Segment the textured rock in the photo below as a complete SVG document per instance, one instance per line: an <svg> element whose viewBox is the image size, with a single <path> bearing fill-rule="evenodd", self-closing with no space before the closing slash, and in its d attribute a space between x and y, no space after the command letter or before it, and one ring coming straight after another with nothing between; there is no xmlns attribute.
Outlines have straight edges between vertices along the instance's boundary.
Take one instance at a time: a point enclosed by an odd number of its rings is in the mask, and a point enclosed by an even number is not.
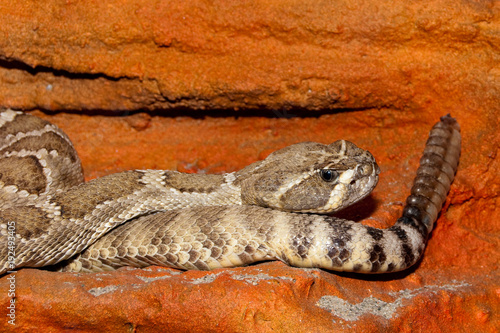
<svg viewBox="0 0 500 333"><path fill-rule="evenodd" d="M497 154L500 143L498 122L486 124L485 119L495 116L479 108L476 114L458 111L454 114L462 123L463 141L462 157L457 176L442 214L437 223L422 261L406 272L369 276L292 268L280 263L265 263L249 267L205 272L184 272L156 267L145 269L124 269L104 274L57 273L25 268L15 275L16 311L16 330L21 332L43 327L45 331L61 331L77 328L83 330L148 332L158 330L199 332L214 331L260 332L323 332L329 330L361 331L448 332L470 331L493 332L500 323L499 281L500 213L498 202L500 165ZM340 215L379 227L391 226L400 213L429 130L438 117L438 113L398 112L391 110L367 110L310 118L207 118L203 120L188 118L168 118L138 114L125 117L85 116L63 113L53 116L35 113L60 125L73 140L83 160L87 179L131 168L161 168L203 172L215 172L236 170L278 148L298 141L313 140L326 143L344 137L371 151L382 168L380 184L370 197ZM7 321L9 275L0 280L0 329L11 328Z"/></svg>
<svg viewBox="0 0 500 333"><path fill-rule="evenodd" d="M172 270L157 268L138 270L123 269L111 274L74 275L65 274L63 279L50 272L26 270L17 274L16 283L19 296L16 311L16 331L30 331L43 328L45 332L85 328L83 331L126 332L174 331L189 332L225 331L232 332L324 332L342 328L348 331L385 331L390 330L406 332L423 331L443 331L448 328L462 329L469 331L493 332L492 319L498 309L491 306L495 301L491 278L458 276L457 280L445 282L446 278L438 274L434 279L412 280L370 281L341 277L317 270L300 270L273 263L246 268L219 270L207 273L193 271L182 273ZM474 305L470 308L462 307L464 303Z"/></svg>
<svg viewBox="0 0 500 333"><path fill-rule="evenodd" d="M124 269L104 274L73 274L24 269L15 274L15 326L8 324L10 276L0 277L0 331L85 331L134 332L167 331L287 332L362 331L495 332L500 325L499 259L500 255L500 123L499 11L497 1L362 2L252 1L235 6L230 2L213 2L213 8L195 0L188 3L114 0L100 3L45 1L42 9L37 2L13 2L0 6L0 90L0 106L57 110L97 110L85 113L37 114L61 126L72 138L84 164L86 179L134 168L161 168L192 172L231 172L265 156L274 150L296 142L309 140L327 143L344 137L373 153L382 169L379 185L370 197L339 215L378 227L389 227L400 214L430 128L442 114L450 112L461 123L463 138L462 156L457 176L422 261L410 270L395 274L367 276L291 268L279 263L265 263L249 267L205 272L183 272L164 268ZM157 110L176 107L200 109L184 114L214 116L197 119L187 117L163 118L159 114L183 115L185 110ZM261 111L220 112L214 109L261 107ZM357 111L329 114L324 109L357 109ZM116 110L134 110L125 117L112 117ZM292 117L314 111L315 117ZM152 113L134 113L141 109L155 109Z"/></svg>
<svg viewBox="0 0 500 333"><path fill-rule="evenodd" d="M438 99L444 108L456 103L469 105L471 94L481 93L484 99L493 99L498 95L500 76L498 51L500 22L498 1L468 1L438 0L428 2L373 0L354 3L348 0L327 2L276 0L258 0L235 3L227 0L207 2L196 0L181 4L175 1L114 0L94 3L50 0L41 5L34 1L12 1L0 7L0 60L0 81L3 86L0 104L17 108L129 110L179 107L206 108L304 108L308 110L381 107L426 107Z"/></svg>

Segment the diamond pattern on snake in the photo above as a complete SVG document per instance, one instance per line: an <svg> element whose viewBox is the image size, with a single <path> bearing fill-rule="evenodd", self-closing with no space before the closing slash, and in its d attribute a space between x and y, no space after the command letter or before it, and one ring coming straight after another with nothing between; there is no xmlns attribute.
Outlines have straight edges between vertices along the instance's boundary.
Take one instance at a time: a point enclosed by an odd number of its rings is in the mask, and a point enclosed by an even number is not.
<svg viewBox="0 0 500 333"><path fill-rule="evenodd" d="M254 163L236 172L218 175L188 174L165 170L138 170L123 172L84 182L80 160L68 137L56 126L31 115L8 109L0 112L0 274L24 267L39 267L57 264L62 271L85 272L113 270L123 266L143 267L157 265L183 269L207 270L224 267L234 267L270 260L280 260L295 267L317 267L329 270L368 273L380 273L404 270L418 261L424 251L427 240L448 193L459 162L461 139L459 124L449 115L442 117L431 130L408 198L401 216L391 228L379 229L328 215L344 208L366 197L377 184L380 169L370 153L345 140L340 140L327 145L311 142L295 144L274 152L265 159Z"/></svg>

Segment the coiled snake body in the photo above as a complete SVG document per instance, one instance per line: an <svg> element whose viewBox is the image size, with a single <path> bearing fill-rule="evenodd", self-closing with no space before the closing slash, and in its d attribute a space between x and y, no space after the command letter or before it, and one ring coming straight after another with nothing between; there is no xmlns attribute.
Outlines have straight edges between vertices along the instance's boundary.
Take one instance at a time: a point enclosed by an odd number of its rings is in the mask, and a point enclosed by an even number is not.
<svg viewBox="0 0 500 333"><path fill-rule="evenodd" d="M0 274L22 267L37 267L59 264L64 271L105 271L127 265L139 267L159 265L185 269L209 269L239 266L265 260L280 260L292 266L325 268L331 270L376 273L402 270L414 264L424 251L427 239L448 192L458 164L461 138L458 123L449 116L443 117L431 130L412 189L401 218L389 229L379 229L321 214L335 212L367 196L378 182L379 169L372 155L349 142L341 140L328 145L310 142L297 144L281 149L237 172L221 175L184 174L175 171L153 170L137 170L114 174L84 183L79 159L66 135L54 125L33 116L5 109L0 116Z"/></svg>

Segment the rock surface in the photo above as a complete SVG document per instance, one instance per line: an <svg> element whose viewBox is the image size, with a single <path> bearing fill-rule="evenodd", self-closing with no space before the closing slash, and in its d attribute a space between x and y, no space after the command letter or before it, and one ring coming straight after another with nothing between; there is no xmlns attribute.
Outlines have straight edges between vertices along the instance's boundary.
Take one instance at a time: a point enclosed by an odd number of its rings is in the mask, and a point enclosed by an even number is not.
<svg viewBox="0 0 500 333"><path fill-rule="evenodd" d="M15 2L1 6L0 45L0 106L24 109L68 110L74 112L54 114L32 112L59 125L72 139L83 161L86 179L134 168L156 168L208 173L234 171L286 145L308 140L326 143L343 138L354 142L374 154L382 170L379 185L370 197L339 215L377 227L390 227L401 212L429 130L440 116L449 112L461 123L463 139L462 156L456 179L430 239L422 262L408 271L385 275L360 275L292 268L276 262L209 272L183 272L165 268L127 269L98 274L57 273L27 268L0 278L0 331L26 332L37 329L46 332L76 331L141 332L166 331L195 332L323 332L327 331L378 332L496 332L500 324L500 198L500 103L500 22L498 1L449 1L411 2L365 1L356 5L349 1L336 1L331 4L309 1L250 1L236 6L228 1L186 3L113 0L97 3L45 1L42 8L37 2ZM8 323L10 288L15 288L15 326ZM122 117L111 116L117 110L126 111ZM206 117L165 117L186 114ZM149 108L155 112L136 113ZM241 111L217 111L234 108ZM350 112L330 113L338 109Z"/></svg>
<svg viewBox="0 0 500 333"><path fill-rule="evenodd" d="M456 102L466 105L474 94L481 94L484 100L497 98L500 75L499 63L499 1L404 1L374 0L353 2L346 0L329 2L276 0L256 0L235 3L227 0L211 1L194 0L184 4L173 1L116 0L88 3L84 2L48 0L41 6L37 2L15 1L0 6L0 65L0 81L3 87L0 104L23 109L39 108L51 110L85 109L126 110L184 107L200 109L254 108L277 109L296 107L312 110L383 107L409 108L425 107L439 100L444 108Z"/></svg>
<svg viewBox="0 0 500 333"><path fill-rule="evenodd" d="M50 332L69 330L121 332L177 331L196 332L218 331L235 332L323 332L331 330L357 331L446 332L470 331L495 332L495 325L499 325L499 210L498 202L500 166L497 155L499 144L498 123L488 126L480 119L488 117L488 111L480 110L475 114L457 111L454 115L462 122L463 144L461 164L447 201L433 233L423 259L416 267L404 272L385 275L359 275L293 268L280 263L265 263L249 267L205 272L183 272L165 268L127 269L101 274L58 273L25 268L15 274L16 314L15 331L30 331L38 327ZM370 197L339 215L378 227L388 227L397 219L406 197L429 129L437 118L437 114L383 110L368 110L309 118L208 118L204 119L151 117L143 113L125 117L90 116L63 113L53 116L35 113L58 124L73 140L83 160L87 179L131 168L162 168L193 172L215 172L236 170L278 148L298 141L313 140L325 142L346 138L371 151L377 158L382 170L379 185ZM9 300L10 275L0 278L0 328L10 329L6 312Z"/></svg>

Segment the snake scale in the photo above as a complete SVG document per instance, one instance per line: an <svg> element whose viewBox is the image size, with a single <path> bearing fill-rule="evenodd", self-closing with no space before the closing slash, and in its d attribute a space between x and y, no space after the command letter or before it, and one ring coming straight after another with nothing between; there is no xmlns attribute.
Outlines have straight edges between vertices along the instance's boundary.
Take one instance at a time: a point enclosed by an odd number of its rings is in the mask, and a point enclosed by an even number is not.
<svg viewBox="0 0 500 333"><path fill-rule="evenodd" d="M461 141L459 124L451 116L445 116L432 128L409 196L401 216L391 228L379 229L326 215L344 208L366 197L377 184L380 170L371 154L347 141L340 140L328 145L310 142L295 144L277 151L237 172L219 175L211 174L185 174L174 171L156 170L138 170L123 172L84 182L79 158L67 136L54 125L31 115L8 109L0 113L0 274L23 267L39 267L58 264L60 270L78 272L105 271L128 265L138 267L158 265L184 269L208 270L223 267L234 267L267 260L280 260L292 266L367 273L379 273L403 270L417 262L424 250L429 234L445 200L458 165Z"/></svg>

